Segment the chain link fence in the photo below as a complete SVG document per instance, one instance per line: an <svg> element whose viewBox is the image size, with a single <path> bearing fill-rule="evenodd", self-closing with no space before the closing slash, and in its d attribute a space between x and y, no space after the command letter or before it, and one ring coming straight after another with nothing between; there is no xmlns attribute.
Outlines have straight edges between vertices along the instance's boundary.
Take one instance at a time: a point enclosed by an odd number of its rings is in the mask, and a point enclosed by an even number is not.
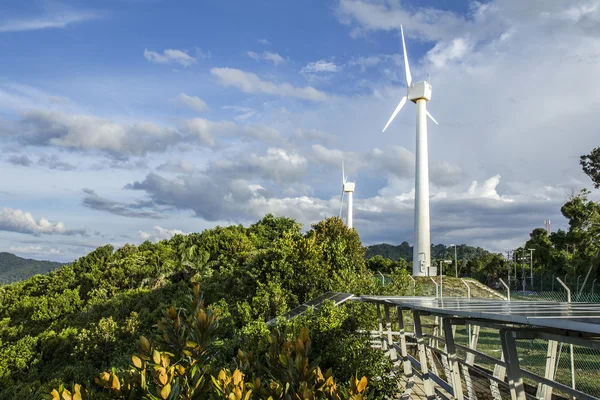
<svg viewBox="0 0 600 400"><path fill-rule="evenodd" d="M596 349L559 343L555 371L554 381L572 387L573 383L576 389L587 393L600 399L600 350ZM539 375L544 376L547 357L548 344L547 340L534 339L536 340L517 340L517 345L521 367ZM510 291L511 300L548 301L568 302L568 293L564 290L559 291L545 291L541 292L525 291ZM600 303L600 293L584 292L580 293L572 292L572 302L583 302ZM498 337L497 346L501 345ZM506 291L500 293L507 295Z"/></svg>

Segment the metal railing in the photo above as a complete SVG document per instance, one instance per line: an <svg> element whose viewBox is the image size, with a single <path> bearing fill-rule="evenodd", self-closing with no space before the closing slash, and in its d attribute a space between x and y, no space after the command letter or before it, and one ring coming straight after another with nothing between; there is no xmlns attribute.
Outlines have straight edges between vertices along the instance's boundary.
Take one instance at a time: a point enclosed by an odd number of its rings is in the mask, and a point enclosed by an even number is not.
<svg viewBox="0 0 600 400"><path fill-rule="evenodd" d="M387 353L399 368L404 370L405 378L410 384L403 385L413 391L418 386L425 398L468 399L536 399L551 400L553 396L591 400L600 398L600 341L583 336L579 337L567 332L558 332L531 326L515 326L474 319L437 316L414 309L396 307L384 302L377 304L380 330L370 332L378 346Z"/></svg>

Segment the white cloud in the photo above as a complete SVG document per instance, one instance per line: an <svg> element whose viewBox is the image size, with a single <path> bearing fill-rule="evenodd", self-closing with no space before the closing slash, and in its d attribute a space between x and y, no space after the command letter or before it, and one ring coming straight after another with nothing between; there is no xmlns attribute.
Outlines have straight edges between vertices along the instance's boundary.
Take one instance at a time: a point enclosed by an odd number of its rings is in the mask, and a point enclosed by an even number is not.
<svg viewBox="0 0 600 400"><path fill-rule="evenodd" d="M205 60L203 61L208 60L212 58L212 55L210 51L202 51L202 49L198 47L196 47L196 59Z"/></svg>
<svg viewBox="0 0 600 400"><path fill-rule="evenodd" d="M252 108L247 107L235 106L223 106L222 109L232 110L238 113L239 114L232 118L239 122L244 121L256 115L257 114L257 110Z"/></svg>
<svg viewBox="0 0 600 400"><path fill-rule="evenodd" d="M334 135L322 131L317 129L310 129L296 128L292 136L295 140L300 141L304 144L314 142L320 142L326 144L330 144L334 143L337 139Z"/></svg>
<svg viewBox="0 0 600 400"><path fill-rule="evenodd" d="M62 253L59 249L53 248L44 248L40 246L12 246L7 250L14 253L29 254L50 254L54 255Z"/></svg>
<svg viewBox="0 0 600 400"><path fill-rule="evenodd" d="M157 170L162 171L174 173L184 173L188 174L192 173L197 170L193 163L183 160L178 161L171 160L157 167Z"/></svg>
<svg viewBox="0 0 600 400"><path fill-rule="evenodd" d="M337 166L341 167L342 160L349 158L351 158L341 150L337 149L330 149L323 146L319 144L314 144L312 147L313 157L317 162L331 166Z"/></svg>
<svg viewBox="0 0 600 400"><path fill-rule="evenodd" d="M179 142L181 138L174 129L164 128L150 122L137 122L131 125L124 125L91 115L75 115L54 111L33 110L23 114L19 124L19 131L14 133L21 142L31 145L43 145L83 151L95 151L102 152L117 156L130 155L142 155L151 151L163 151L169 146Z"/></svg>
<svg viewBox="0 0 600 400"><path fill-rule="evenodd" d="M338 72L340 68L332 61L322 60L317 61L308 64L301 69L300 73L304 74L327 73L331 73Z"/></svg>
<svg viewBox="0 0 600 400"><path fill-rule="evenodd" d="M168 49L164 50L162 54L154 51L150 51L145 49L144 53L144 57L148 60L155 63L166 64L174 63L179 64L187 68L196 63L196 59L185 52L186 51L175 49Z"/></svg>
<svg viewBox="0 0 600 400"><path fill-rule="evenodd" d="M466 19L455 12L423 7L416 7L410 11L403 8L400 2L380 0L369 1L361 0L339 0L337 11L340 22L355 27L352 33L354 37L360 36L365 32L380 30L390 31L395 30L400 30L400 25L404 26L405 35L411 37L417 35L429 40L439 40L456 34L461 31L466 23Z"/></svg>
<svg viewBox="0 0 600 400"><path fill-rule="evenodd" d="M259 39L258 42L259 43L263 45L270 45L271 43L266 39Z"/></svg>
<svg viewBox="0 0 600 400"><path fill-rule="evenodd" d="M0 22L0 32L17 32L50 29L56 29L65 28L70 25L95 19L102 17L100 13L77 11L67 11L64 12L26 19L8 19Z"/></svg>
<svg viewBox="0 0 600 400"><path fill-rule="evenodd" d="M211 73L217 77L220 83L226 86L232 86L237 88L246 93L266 93L274 95L278 95L284 97L295 97L307 100L316 101L323 101L327 99L326 94L310 86L302 87L295 87L288 83L283 83L279 84L263 80L255 74L237 69L227 68L212 68Z"/></svg>
<svg viewBox="0 0 600 400"><path fill-rule="evenodd" d="M267 176L277 183L285 185L292 182L300 181L305 176L307 165L307 160L299 153L278 148L268 148L265 156L254 154L248 159L248 165L252 168L259 168L264 176Z"/></svg>
<svg viewBox="0 0 600 400"><path fill-rule="evenodd" d="M159 241L171 239L174 236L179 234L183 235L186 234L182 231L177 229L167 229L160 226L154 226L153 231L149 232L141 231L141 229L138 233L139 237L144 241L148 240L155 243Z"/></svg>
<svg viewBox="0 0 600 400"><path fill-rule="evenodd" d="M200 113L206 112L209 108L207 104L203 100L196 96L190 96L182 92L179 95L171 99L171 101L176 102L183 104L192 109Z"/></svg>
<svg viewBox="0 0 600 400"><path fill-rule="evenodd" d="M503 198L497 193L496 187L499 185L501 176L500 175L496 175L486 180L480 184L476 181L473 181L466 194L471 197L478 198L492 199L496 200L513 201L508 198Z"/></svg>
<svg viewBox="0 0 600 400"><path fill-rule="evenodd" d="M429 50L426 57L428 61L438 68L444 68L450 62L455 61L459 61L465 57L471 50L472 46L465 38L455 38L447 43L445 42L440 42L435 45L433 49Z"/></svg>
<svg viewBox="0 0 600 400"><path fill-rule="evenodd" d="M43 217L36 221L31 213L18 209L3 207L0 213L0 230L20 233L37 235L44 234L51 235L55 234L64 235L86 235L88 232L86 228L67 229L62 222L53 223Z"/></svg>
<svg viewBox="0 0 600 400"><path fill-rule="evenodd" d="M273 64L277 66L277 65L285 63L285 59L282 57L277 53L269 52L270 51L265 51L261 54L255 53L257 52L248 51L247 54L249 57L257 61L263 60L272 62Z"/></svg>
<svg viewBox="0 0 600 400"><path fill-rule="evenodd" d="M196 138L200 144L210 147L215 147L216 143L215 136L224 137L238 137L244 139L276 140L280 136L278 130L264 126L243 126L230 121L222 121L216 122L201 118L196 118L179 122L179 129L183 132Z"/></svg>

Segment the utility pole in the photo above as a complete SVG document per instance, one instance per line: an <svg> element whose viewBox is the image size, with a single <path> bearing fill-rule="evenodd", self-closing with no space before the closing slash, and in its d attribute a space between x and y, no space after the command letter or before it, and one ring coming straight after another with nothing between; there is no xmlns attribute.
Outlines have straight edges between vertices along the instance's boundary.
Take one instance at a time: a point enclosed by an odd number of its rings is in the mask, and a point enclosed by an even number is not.
<svg viewBox="0 0 600 400"><path fill-rule="evenodd" d="M530 252L530 277L531 289L533 292L534 287L533 274L533 251L536 249L528 249Z"/></svg>
<svg viewBox="0 0 600 400"><path fill-rule="evenodd" d="M454 244L450 244L451 247L454 246L455 254L455 277L458 278L458 274L457 257L457 252L456 245Z"/></svg>
<svg viewBox="0 0 600 400"><path fill-rule="evenodd" d="M510 251L506 251L507 257L508 275L508 285L510 288L511 276L511 271L510 254L511 253Z"/></svg>
<svg viewBox="0 0 600 400"><path fill-rule="evenodd" d="M522 263L522 268L523 290L524 291L526 290L526 286L525 279L526 281L525 264L525 249L522 249L522 255L521 259Z"/></svg>

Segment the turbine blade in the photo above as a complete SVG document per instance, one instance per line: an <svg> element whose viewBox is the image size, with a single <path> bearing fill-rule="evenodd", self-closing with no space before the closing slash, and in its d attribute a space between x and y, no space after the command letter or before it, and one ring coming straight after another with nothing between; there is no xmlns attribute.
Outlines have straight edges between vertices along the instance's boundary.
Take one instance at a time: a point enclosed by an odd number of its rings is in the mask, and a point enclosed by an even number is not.
<svg viewBox="0 0 600 400"><path fill-rule="evenodd" d="M430 113L427 109L426 113L429 118L437 125L439 125L437 121L435 119Z"/></svg>
<svg viewBox="0 0 600 400"><path fill-rule="evenodd" d="M385 131L399 112L402 108L406 102L407 98L405 95L400 101L398 105L394 111L392 115L383 129L382 133L383 132L386 132Z"/></svg>
<svg viewBox="0 0 600 400"><path fill-rule="evenodd" d="M402 24L401 26L401 32L403 48L404 59L405 73L406 78L407 86L410 86L412 82L412 78L411 74L408 60L406 47L404 37Z"/></svg>
<svg viewBox="0 0 600 400"><path fill-rule="evenodd" d="M341 217L343 205L344 192L342 188L341 198L340 199L340 204L339 217L340 219L343 217Z"/></svg>
<svg viewBox="0 0 600 400"><path fill-rule="evenodd" d="M345 175L344 168L344 163L342 159L342 181L343 185L346 183L347 179Z"/></svg>

